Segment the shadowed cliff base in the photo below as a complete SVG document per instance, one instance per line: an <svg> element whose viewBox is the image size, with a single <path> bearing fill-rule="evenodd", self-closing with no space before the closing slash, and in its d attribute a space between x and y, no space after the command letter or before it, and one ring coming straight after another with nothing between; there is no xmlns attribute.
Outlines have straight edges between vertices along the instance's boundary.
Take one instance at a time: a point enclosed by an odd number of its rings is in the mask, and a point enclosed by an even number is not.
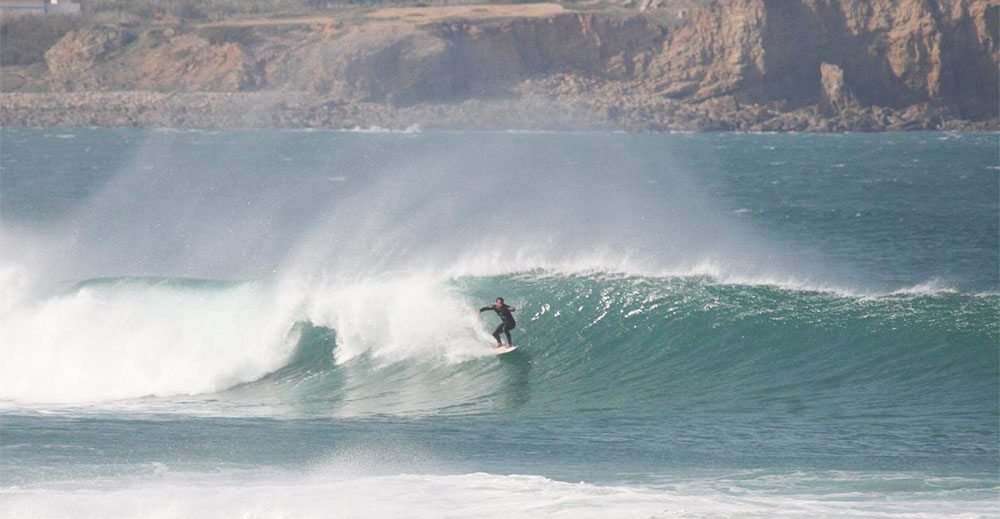
<svg viewBox="0 0 1000 519"><path fill-rule="evenodd" d="M687 105L678 101L664 100L652 104L629 103L597 97L555 97L526 95L509 99L471 99L458 103L423 103L407 107L361 102L346 103L317 101L307 94L258 93L162 93L139 91L135 92L90 92L73 95L46 93L13 93L0 96L0 112L3 126L73 126L211 128L262 128L478 130L625 131L816 131L997 130L997 120L972 121L942 117L930 106L917 106L901 111L876 107L842 112L834 116L825 116L811 106L781 113L764 107L726 111Z"/></svg>
<svg viewBox="0 0 1000 519"><path fill-rule="evenodd" d="M872 131L928 129L998 129L1000 0L923 1L919 0L727 0L705 3L664 0L637 5L545 4L305 8L291 16L263 16L257 13L190 20L165 14L146 20L83 18L42 52L21 52L3 65L0 123L6 126L90 125L109 126L491 129L678 131ZM24 48L15 31L4 29L4 48Z"/></svg>

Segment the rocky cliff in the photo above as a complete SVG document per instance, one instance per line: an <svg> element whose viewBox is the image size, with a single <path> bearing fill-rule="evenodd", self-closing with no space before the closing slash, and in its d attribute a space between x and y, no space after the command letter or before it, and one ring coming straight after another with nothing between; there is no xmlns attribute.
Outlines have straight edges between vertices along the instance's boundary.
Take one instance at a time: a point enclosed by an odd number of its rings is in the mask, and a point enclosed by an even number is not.
<svg viewBox="0 0 1000 519"><path fill-rule="evenodd" d="M70 32L45 53L45 68L39 81L48 92L26 94L6 88L0 102L0 120L4 125L77 122L86 115L92 124L354 126L498 127L551 128L577 127L630 129L863 130L952 127L997 128L1000 79L1000 0L720 0L700 9L669 29L653 14L622 9L584 12L549 4L390 8L343 16L335 14L293 19L233 20L200 25L173 23L87 27ZM117 113L102 117L101 103L85 100L117 97Z"/></svg>

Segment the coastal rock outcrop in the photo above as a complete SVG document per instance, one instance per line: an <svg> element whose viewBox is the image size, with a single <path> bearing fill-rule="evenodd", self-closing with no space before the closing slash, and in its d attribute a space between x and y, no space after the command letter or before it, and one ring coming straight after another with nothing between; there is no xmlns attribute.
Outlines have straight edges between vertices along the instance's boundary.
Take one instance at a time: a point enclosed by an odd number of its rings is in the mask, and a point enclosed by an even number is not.
<svg viewBox="0 0 1000 519"><path fill-rule="evenodd" d="M656 58L649 83L666 96L696 101L730 94L743 103L779 102L793 108L816 103L824 92L823 64L838 67L851 82L852 92L860 106L881 106L897 109L926 102L953 110L959 117L974 118L998 114L997 86L1000 81L997 24L997 1L979 0L940 2L918 0L880 1L856 0L729 0L705 9L671 35L663 53Z"/></svg>
<svg viewBox="0 0 1000 519"><path fill-rule="evenodd" d="M61 91L88 90L100 90L107 87L107 72L105 65L114 63L116 57L120 55L122 48L136 39L136 35L123 26L99 26L91 28L72 30L45 53L45 60L49 74L49 80L54 90Z"/></svg>
<svg viewBox="0 0 1000 519"><path fill-rule="evenodd" d="M822 63L820 67L820 72L822 91L819 106L820 110L825 114L830 115L839 113L848 108L857 108L857 102L853 93L845 82L843 70L839 66L826 63Z"/></svg>
<svg viewBox="0 0 1000 519"><path fill-rule="evenodd" d="M543 127L552 110L513 109L517 103L536 108L540 99L576 114L568 118L584 126L635 129L726 129L865 130L948 127L995 127L1000 106L1000 0L721 0L709 3L670 28L646 12L575 12L554 4L380 9L351 20L326 15L300 19L220 21L198 25L92 26L71 31L45 54L45 78L51 95L91 92L237 93L296 98L295 104L271 103L267 111L285 110L285 116L263 117L262 124L295 124L292 113L306 121L326 120L337 127L336 117L323 119L331 106L362 105L379 121L409 125L419 113L434 121L461 121L462 116L433 116L447 111L502 106L525 119L501 118L512 127ZM2 124L23 123L5 108L0 114Z"/></svg>

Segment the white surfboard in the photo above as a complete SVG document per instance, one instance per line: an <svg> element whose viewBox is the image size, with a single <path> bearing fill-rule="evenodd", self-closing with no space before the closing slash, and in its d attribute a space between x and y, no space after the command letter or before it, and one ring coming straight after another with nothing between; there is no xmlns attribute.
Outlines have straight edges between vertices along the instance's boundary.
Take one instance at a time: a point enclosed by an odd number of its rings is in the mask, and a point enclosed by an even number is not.
<svg viewBox="0 0 1000 519"><path fill-rule="evenodd" d="M511 352L518 348L518 346L508 345L503 345L505 346L495 347L495 355L499 355Z"/></svg>

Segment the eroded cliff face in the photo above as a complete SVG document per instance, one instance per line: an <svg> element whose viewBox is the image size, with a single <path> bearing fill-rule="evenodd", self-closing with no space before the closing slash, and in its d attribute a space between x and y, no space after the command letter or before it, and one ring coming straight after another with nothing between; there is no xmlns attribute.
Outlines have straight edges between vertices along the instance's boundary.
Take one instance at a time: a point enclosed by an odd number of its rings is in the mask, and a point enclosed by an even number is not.
<svg viewBox="0 0 1000 519"><path fill-rule="evenodd" d="M898 118L908 113L976 120L996 120L1000 85L1000 0L721 0L697 12L671 31L644 14L571 12L549 3L525 16L490 15L426 16L418 9L350 21L330 17L262 23L245 22L207 26L96 27L71 32L46 53L49 86L58 92L131 91L254 93L302 93L316 104L371 103L401 108L430 104L443 106L477 100L549 97L561 105L585 104L606 121L650 118L649 128L670 127L670 113L686 113L706 129L753 128L796 111L798 117L836 118L848 127L852 117L868 118L871 130L887 124L887 109Z"/></svg>
<svg viewBox="0 0 1000 519"><path fill-rule="evenodd" d="M528 77L563 72L617 80L634 80L664 39L665 30L640 17L619 17L568 13L545 17L482 21L456 20L420 25L395 21L379 21L349 26L333 23L318 23L284 30L264 27L255 28L254 44L242 45L227 41L210 44L197 29L181 33L172 29L134 34L123 28L101 27L71 32L46 54L53 87L62 90L119 90L138 89L229 92L257 90L307 91L320 96L404 105L427 101L459 100L472 96L501 95Z"/></svg>
<svg viewBox="0 0 1000 519"><path fill-rule="evenodd" d="M245 48L232 43L213 44L193 32L178 34L171 28L141 31L131 27L114 26L89 28L71 31L45 54L51 89L63 92L135 90L174 91L237 91L252 86L246 68L252 63Z"/></svg>
<svg viewBox="0 0 1000 519"><path fill-rule="evenodd" d="M669 37L663 53L657 57L652 77L657 93L696 101L732 94L738 101L756 103L781 102L791 106L816 103L823 93L821 66L828 64L843 70L842 88L862 106L904 107L924 102L955 109L961 117L996 116L998 75L998 2L986 0L933 1L929 0L732 0L703 11Z"/></svg>

